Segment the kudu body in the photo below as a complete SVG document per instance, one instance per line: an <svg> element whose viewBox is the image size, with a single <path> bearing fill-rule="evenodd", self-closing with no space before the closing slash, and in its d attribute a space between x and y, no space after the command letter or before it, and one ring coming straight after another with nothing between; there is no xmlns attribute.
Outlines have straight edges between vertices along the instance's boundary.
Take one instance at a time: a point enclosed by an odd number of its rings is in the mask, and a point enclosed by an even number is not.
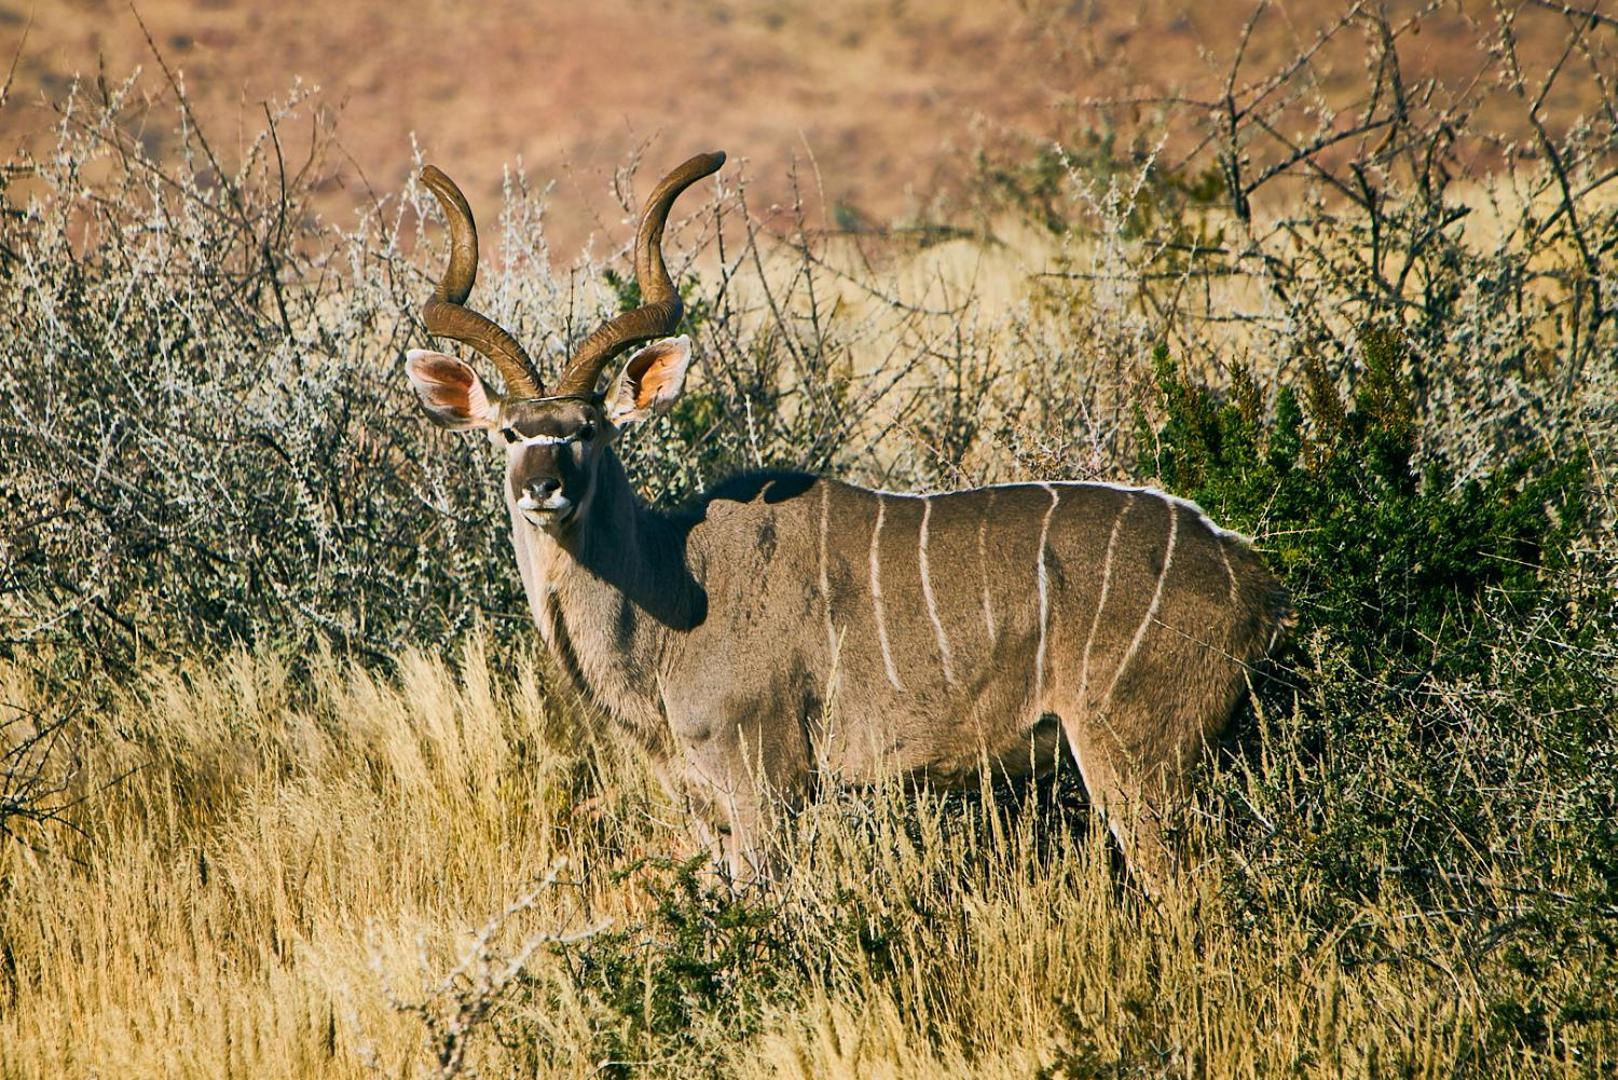
<svg viewBox="0 0 1618 1080"><path fill-rule="evenodd" d="M464 363L439 353L412 352L406 368L430 416L449 427L482 427L508 446L507 493L520 572L540 634L569 680L649 753L670 792L685 803L709 843L719 834L732 874L745 879L760 870L774 808L806 797L821 782L864 784L897 773L945 786L972 781L985 763L1011 776L1053 767L1064 743L1137 876L1157 888L1172 862L1160 826L1201 746L1226 723L1246 685L1246 671L1267 653L1285 619L1285 594L1244 540L1213 525L1194 505L1155 491L1085 483L1018 484L927 496L888 494L802 473L754 473L721 484L684 511L664 514L641 505L610 445L621 426L665 409L681 389L691 350L687 338L656 340L633 357L605 396L595 393L600 372L623 347L672 333L680 308L658 251L664 217L678 192L723 163L718 154L696 157L667 178L648 202L637 243L637 270L647 306L611 321L586 342L553 395L542 396L533 366L505 332L462 306L475 272L476 233L461 193L435 169L424 175L446 209L454 235L451 267L426 310L429 331L472 343L506 374L507 397L496 396Z"/></svg>

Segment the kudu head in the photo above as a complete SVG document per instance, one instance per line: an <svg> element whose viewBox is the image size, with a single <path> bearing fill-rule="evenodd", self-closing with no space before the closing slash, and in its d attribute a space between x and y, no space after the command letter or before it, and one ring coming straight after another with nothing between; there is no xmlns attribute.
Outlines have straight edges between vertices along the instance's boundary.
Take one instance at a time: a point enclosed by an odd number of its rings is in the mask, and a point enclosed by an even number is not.
<svg viewBox="0 0 1618 1080"><path fill-rule="evenodd" d="M721 168L726 156L718 152L694 156L665 177L646 202L637 236L634 264L643 306L607 321L578 348L552 391L544 391L536 366L519 343L491 320L464 305L475 281L478 253L476 226L468 202L452 180L430 165L421 178L442 205L452 238L449 266L422 312L429 333L466 344L493 361L504 379L505 393L496 392L464 361L441 352L410 350L405 369L427 415L438 425L456 430L482 429L507 450L507 492L524 518L555 536L585 517L603 456L621 428L666 410L681 391L692 355L688 337L671 337L683 308L664 263L660 244L670 207L684 188ZM643 344L604 394L596 386L604 369L627 348Z"/></svg>

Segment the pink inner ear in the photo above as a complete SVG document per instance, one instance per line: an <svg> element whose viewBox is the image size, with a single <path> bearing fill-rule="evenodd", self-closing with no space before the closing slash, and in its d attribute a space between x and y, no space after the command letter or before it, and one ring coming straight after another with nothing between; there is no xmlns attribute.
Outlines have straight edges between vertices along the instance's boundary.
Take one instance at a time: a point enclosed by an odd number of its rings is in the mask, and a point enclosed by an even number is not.
<svg viewBox="0 0 1618 1080"><path fill-rule="evenodd" d="M459 389L463 395L471 385L474 375L470 368L447 357L430 357L416 360L416 371L423 380L455 387Z"/></svg>
<svg viewBox="0 0 1618 1080"><path fill-rule="evenodd" d="M639 409L650 408L666 390L672 395L672 388L679 366L682 351L677 345L667 344L649 347L632 361L628 373L635 392L635 406Z"/></svg>
<svg viewBox="0 0 1618 1080"><path fill-rule="evenodd" d="M413 384L425 403L431 407L447 410L462 417L471 417L473 405L472 398L476 377L470 367L450 357L439 354L418 354L411 357L408 371Z"/></svg>
<svg viewBox="0 0 1618 1080"><path fill-rule="evenodd" d="M640 382L636 395L636 408L650 408L658 399L670 382L668 378L654 371Z"/></svg>

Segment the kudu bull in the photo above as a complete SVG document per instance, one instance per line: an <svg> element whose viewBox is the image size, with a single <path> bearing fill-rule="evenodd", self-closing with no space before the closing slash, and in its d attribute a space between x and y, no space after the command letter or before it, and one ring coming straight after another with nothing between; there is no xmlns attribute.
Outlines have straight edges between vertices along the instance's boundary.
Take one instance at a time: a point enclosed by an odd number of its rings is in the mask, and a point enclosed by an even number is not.
<svg viewBox="0 0 1618 1080"><path fill-rule="evenodd" d="M1286 616L1283 590L1244 540L1213 525L1195 505L1154 491L1087 483L1022 483L924 497L876 491L813 475L774 472L741 476L721 484L681 512L663 513L640 504L612 447L622 428L665 411L682 390L693 350L688 337L673 337L682 309L660 252L664 222L677 195L725 161L718 152L692 158L663 179L644 206L634 260L644 306L610 320L583 343L549 394L524 349L498 325L466 307L479 255L473 215L455 183L430 166L421 177L445 209L453 246L448 269L423 312L430 333L467 344L497 365L506 385L501 395L457 357L412 350L405 369L430 419L450 429L483 429L506 450L506 494L520 574L541 636L569 681L645 749L708 843L721 847L734 879L760 874L773 814L827 781L862 784L895 773L943 786L969 782L985 764L1014 776L1052 767L1064 741L1138 879L1156 889L1172 863L1161 824L1202 744L1225 725L1246 685L1245 671L1268 652ZM643 343L603 394L597 380L615 356Z"/></svg>

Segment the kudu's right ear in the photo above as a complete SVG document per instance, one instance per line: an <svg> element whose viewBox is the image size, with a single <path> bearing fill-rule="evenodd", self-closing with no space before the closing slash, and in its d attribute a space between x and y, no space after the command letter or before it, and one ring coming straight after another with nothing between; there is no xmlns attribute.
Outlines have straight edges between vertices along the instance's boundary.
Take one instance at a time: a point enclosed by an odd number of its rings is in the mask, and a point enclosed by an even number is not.
<svg viewBox="0 0 1618 1080"><path fill-rule="evenodd" d="M429 418L438 425L452 430L489 429L496 427L500 416L501 397L487 386L469 365L455 357L433 351L416 349L408 351L405 368L412 386Z"/></svg>

